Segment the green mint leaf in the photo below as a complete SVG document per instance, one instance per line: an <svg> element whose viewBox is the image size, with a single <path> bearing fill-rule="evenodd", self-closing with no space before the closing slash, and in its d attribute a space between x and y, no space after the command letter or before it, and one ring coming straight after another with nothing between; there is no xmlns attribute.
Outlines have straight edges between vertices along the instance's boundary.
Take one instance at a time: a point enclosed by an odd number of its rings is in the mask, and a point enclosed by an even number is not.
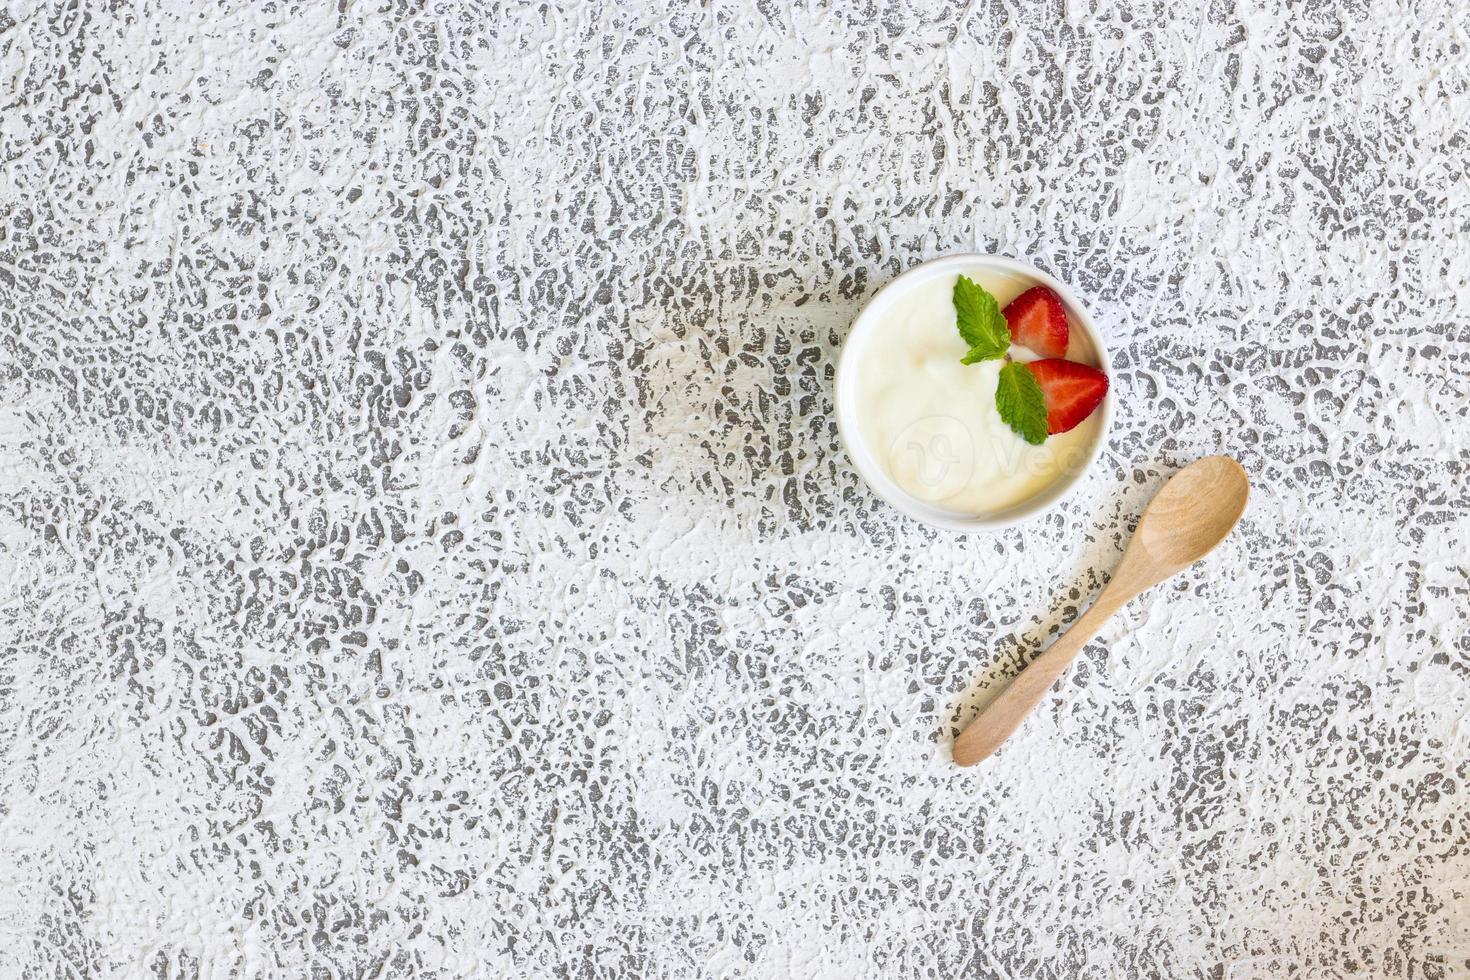
<svg viewBox="0 0 1470 980"><path fill-rule="evenodd" d="M1004 342L998 344L986 342L974 346L961 360L963 364L971 364L983 361L997 359L1005 356L1009 348L1009 335Z"/></svg>
<svg viewBox="0 0 1470 980"><path fill-rule="evenodd" d="M967 364L1003 357L1010 347L1009 328L994 296L966 276L957 277L952 296L958 332L970 349L961 362Z"/></svg>
<svg viewBox="0 0 1470 980"><path fill-rule="evenodd" d="M1012 362L1005 365L1000 372L996 394L996 407L1003 421L1027 442L1033 445L1041 445L1048 436L1047 413L1044 395L1032 372L1024 364Z"/></svg>

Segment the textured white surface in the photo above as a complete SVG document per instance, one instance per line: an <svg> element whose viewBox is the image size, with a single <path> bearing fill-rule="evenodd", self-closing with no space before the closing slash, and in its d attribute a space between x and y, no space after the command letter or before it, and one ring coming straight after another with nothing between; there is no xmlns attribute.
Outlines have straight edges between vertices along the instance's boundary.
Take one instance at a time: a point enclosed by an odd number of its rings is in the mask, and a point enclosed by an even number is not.
<svg viewBox="0 0 1470 980"><path fill-rule="evenodd" d="M1470 976L1470 486L1469 11L1464 3L952 3L627 5L9 2L0 38L0 975L1440 978ZM829 412L833 354L863 297L918 259L958 248L1028 256L1086 294L1116 353L1117 420L1104 462L1057 517L992 538L933 534L874 503L838 446ZM1217 450L1239 455L1259 488L1242 529L1208 565L1126 609L1014 743L982 769L955 771L947 743L988 682L1013 672L1101 583L1149 493L1181 462Z"/></svg>

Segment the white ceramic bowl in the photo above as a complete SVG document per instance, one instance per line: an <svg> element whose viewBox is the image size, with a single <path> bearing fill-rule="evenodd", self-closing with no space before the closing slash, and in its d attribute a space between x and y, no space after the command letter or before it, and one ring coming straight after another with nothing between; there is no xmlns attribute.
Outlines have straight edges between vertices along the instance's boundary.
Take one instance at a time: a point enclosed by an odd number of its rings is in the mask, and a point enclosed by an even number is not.
<svg viewBox="0 0 1470 980"><path fill-rule="evenodd" d="M1089 314L1071 289L1046 273L1026 263L999 256L966 253L931 259L903 273L876 293L855 320L840 352L835 389L836 414L839 431L848 453L860 475L879 497L909 517L938 528L957 531L983 531L1008 527L1044 513L1065 498L1083 474L1094 465L1105 444L1111 421L1113 394L1112 387L1099 408L1100 422L1083 463L1022 502L995 512L974 516L947 510L908 494L891 479L865 441L858 422L858 365L871 338L881 326L889 306L909 289L933 278L982 269L1028 287L1039 284L1049 286L1062 298L1071 329L1084 337L1099 368L1113 377L1108 351Z"/></svg>

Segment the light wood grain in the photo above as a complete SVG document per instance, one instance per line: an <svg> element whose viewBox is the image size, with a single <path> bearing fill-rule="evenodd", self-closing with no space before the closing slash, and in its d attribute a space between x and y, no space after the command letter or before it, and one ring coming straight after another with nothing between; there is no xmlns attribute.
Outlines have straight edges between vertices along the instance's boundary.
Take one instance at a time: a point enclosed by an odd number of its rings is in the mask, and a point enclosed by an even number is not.
<svg viewBox="0 0 1470 980"><path fill-rule="evenodd" d="M1238 462L1226 456L1211 456L1199 460L1174 475L1158 492L1140 520L1138 528L1110 582L1083 616L1060 638L1031 664L969 724L953 745L953 759L960 766L970 766L988 757L1011 735L1113 613L1137 595L1206 556L1231 532L1244 510L1250 489L1247 475Z"/></svg>

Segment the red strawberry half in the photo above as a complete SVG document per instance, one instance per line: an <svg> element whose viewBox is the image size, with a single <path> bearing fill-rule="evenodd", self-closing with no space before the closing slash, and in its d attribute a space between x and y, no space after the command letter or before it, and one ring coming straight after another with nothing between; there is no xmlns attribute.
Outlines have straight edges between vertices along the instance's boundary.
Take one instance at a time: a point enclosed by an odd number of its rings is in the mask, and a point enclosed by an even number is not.
<svg viewBox="0 0 1470 980"><path fill-rule="evenodd" d="M1069 327L1062 301L1054 291L1045 286L1035 286L1025 291L1008 305L1003 311L1013 342L1025 346L1039 356L1045 358L1060 358L1066 356L1069 340Z"/></svg>
<svg viewBox="0 0 1470 980"><path fill-rule="evenodd" d="M1069 431L1090 416L1102 401L1108 391L1109 381L1107 375L1093 367L1058 358L1051 358L1025 364L1036 379L1045 399L1047 414L1048 434L1054 434Z"/></svg>

